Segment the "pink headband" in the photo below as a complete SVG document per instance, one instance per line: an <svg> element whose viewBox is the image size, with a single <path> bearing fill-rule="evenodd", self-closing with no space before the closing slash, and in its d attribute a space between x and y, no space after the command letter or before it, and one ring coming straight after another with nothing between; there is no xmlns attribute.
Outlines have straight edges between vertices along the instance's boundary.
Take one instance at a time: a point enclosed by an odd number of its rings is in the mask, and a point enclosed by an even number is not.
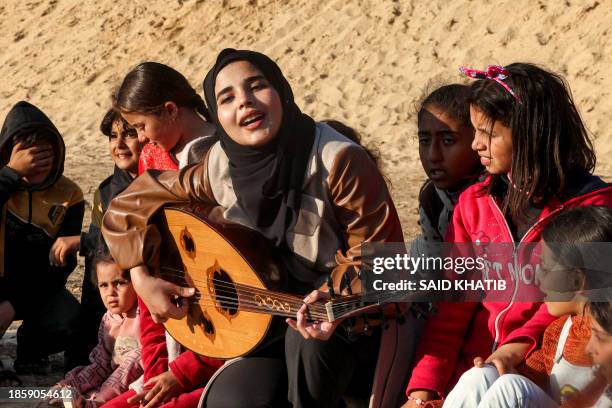
<svg viewBox="0 0 612 408"><path fill-rule="evenodd" d="M494 81L501 85L504 89L518 101L519 101L519 96L503 81L508 78L509 74L506 68L498 65L489 65L485 71L468 68L462 65L459 69L463 74L471 78L480 79L489 79Z"/></svg>

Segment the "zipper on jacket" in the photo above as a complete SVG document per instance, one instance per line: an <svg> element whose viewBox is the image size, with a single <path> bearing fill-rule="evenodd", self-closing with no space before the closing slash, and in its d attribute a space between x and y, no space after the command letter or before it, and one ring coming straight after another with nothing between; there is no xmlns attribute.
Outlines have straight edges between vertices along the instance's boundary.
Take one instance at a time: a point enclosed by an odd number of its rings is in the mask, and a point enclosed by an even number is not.
<svg viewBox="0 0 612 408"><path fill-rule="evenodd" d="M492 352L495 351L499 342L499 336L500 336L498 324L503 314L507 312L512 306L515 298L518 291L518 278L518 272L515 280L515 283L512 296L509 305L505 308L499 312L495 319L494 323L495 333L495 337L494 342L492 346ZM515 248L513 251L513 258L514 264L518 271L518 251L515 246Z"/></svg>
<svg viewBox="0 0 612 408"><path fill-rule="evenodd" d="M498 325L502 315L508 311L513 304L518 290L518 274L516 275L514 291L508 306L498 313L495 319L494 325L495 331L495 337L492 349L492 353L497 349L500 334ZM503 218L506 229L509 235L512 239L513 247L513 259L518 272L518 250L517 245L514 241L511 230L507 221L497 203L493 197L489 197L493 202L495 207ZM561 205L541 219L536 221L525 233L520 239L518 243L519 247L523 241L534 228L553 215L564 209L565 205Z"/></svg>
<svg viewBox="0 0 612 408"><path fill-rule="evenodd" d="M543 221L547 219L564 209L566 207L563 205L561 205L551 212L541 219L535 222L525 233L521 239L520 238L519 244L523 242L523 241L531 231Z"/></svg>

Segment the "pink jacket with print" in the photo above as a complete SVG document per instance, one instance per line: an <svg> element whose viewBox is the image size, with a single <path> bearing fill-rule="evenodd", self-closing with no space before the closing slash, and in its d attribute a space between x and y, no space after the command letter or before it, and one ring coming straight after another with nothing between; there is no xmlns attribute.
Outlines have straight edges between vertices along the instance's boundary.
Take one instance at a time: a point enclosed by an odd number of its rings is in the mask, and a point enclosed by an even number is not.
<svg viewBox="0 0 612 408"><path fill-rule="evenodd" d="M462 373L473 366L473 359L478 356L486 358L499 346L513 342L525 342L531 345L529 352L533 351L546 327L555 319L548 312L545 305L539 302L514 301L513 295L509 302L455 303L442 303L438 305L438 313L429 319L415 357L416 363L406 390L407 394L418 389L432 390L443 396L451 389ZM511 231L496 201L485 191L489 179L469 187L460 197L445 241L454 243L467 242L513 243ZM564 202L553 201L541 211L536 222L521 239L520 243L540 242L543 227L559 212L574 207L592 205L612 206L612 187L605 187L600 180L597 188L590 192L578 195Z"/></svg>
<svg viewBox="0 0 612 408"><path fill-rule="evenodd" d="M107 311L103 317L100 326L98 336L98 343L89 356L90 364L86 366L79 366L67 373L65 378L57 384L72 387L85 399L84 403L86 407L99 406L128 390L128 387L142 376L143 370L141 361L139 313L137 307L135 306L124 315L116 315Z"/></svg>

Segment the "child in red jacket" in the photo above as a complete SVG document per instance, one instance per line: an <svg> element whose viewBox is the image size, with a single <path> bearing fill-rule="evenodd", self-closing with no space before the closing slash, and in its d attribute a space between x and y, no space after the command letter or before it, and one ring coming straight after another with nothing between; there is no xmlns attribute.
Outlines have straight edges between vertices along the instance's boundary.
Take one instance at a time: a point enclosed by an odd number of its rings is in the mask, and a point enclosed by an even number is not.
<svg viewBox="0 0 612 408"><path fill-rule="evenodd" d="M145 62L140 64L127 74L115 96L114 107L130 125L136 129L140 141L146 143L140 156L139 174L148 169L165 170L183 168L192 156L199 160L208 149L217 139L214 133L216 128L208 120L208 112L201 97L197 94L183 75L169 66L154 62Z"/></svg>
<svg viewBox="0 0 612 408"><path fill-rule="evenodd" d="M612 188L591 173L596 162L592 145L565 83L559 76L531 64L517 63L507 67L491 66L485 71L462 69L465 74L480 79L471 86L470 114L476 132L472 147L478 154L489 175L487 179L470 187L462 193L453 214L453 219L446 238L446 242L483 244L498 243L531 243L540 241L542 228L554 214L568 208L589 205L612 205ZM424 406L426 401L439 400L451 389L461 375L479 361L494 364L500 373L508 372L521 363L536 346L545 329L554 319L540 302L516 302L520 287L533 284L533 275L521 270L520 279L512 280L508 300L439 304L437 314L429 319L416 356L416 364L407 388L408 401L406 407ZM509 261L518 260L518 265L537 264L532 255L511 248ZM508 266L502 270L486 271L508 278L514 273Z"/></svg>
<svg viewBox="0 0 612 408"><path fill-rule="evenodd" d="M451 407L502 407L506 406L539 407L612 407L612 401L602 392L606 384L604 377L593 372L591 360L586 349L591 333L589 316L585 314L589 293L592 300L601 300L601 289L609 290L612 280L609 271L610 258L606 251L608 243L612 243L612 209L606 207L586 206L563 212L543 229L542 259L538 282L539 287L545 294L545 303L550 314L559 318L546 329L541 347L527 358L526 362L517 368L518 374L500 375L495 367L490 365L474 367L465 373L451 392L444 403Z"/></svg>

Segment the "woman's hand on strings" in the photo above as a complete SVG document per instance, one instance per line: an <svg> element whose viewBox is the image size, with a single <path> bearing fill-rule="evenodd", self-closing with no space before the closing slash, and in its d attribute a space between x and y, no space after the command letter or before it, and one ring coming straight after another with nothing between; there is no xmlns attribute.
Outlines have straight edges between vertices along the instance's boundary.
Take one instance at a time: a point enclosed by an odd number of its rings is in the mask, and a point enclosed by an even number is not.
<svg viewBox="0 0 612 408"><path fill-rule="evenodd" d="M182 388L172 371L168 371L148 380L144 385L146 389L142 392L131 397L127 400L128 404L140 403L141 408L151 408L159 406L162 403L173 397L177 396L183 392Z"/></svg>
<svg viewBox="0 0 612 408"><path fill-rule="evenodd" d="M132 282L137 293L148 308L155 323L163 323L171 318L176 319L180 319L186 315L189 305L186 298L193 296L195 292L195 288L182 287L156 277L150 275L146 266L142 265L130 269L130 273Z"/></svg>
<svg viewBox="0 0 612 408"><path fill-rule="evenodd" d="M340 322L319 322L321 321L308 322L306 317L308 310L308 305L321 300L326 300L331 297L328 293L315 290L308 295L304 300L304 305L297 311L296 320L292 319L286 319L287 324L295 330L297 330L305 339L328 340L334 332L339 323Z"/></svg>

